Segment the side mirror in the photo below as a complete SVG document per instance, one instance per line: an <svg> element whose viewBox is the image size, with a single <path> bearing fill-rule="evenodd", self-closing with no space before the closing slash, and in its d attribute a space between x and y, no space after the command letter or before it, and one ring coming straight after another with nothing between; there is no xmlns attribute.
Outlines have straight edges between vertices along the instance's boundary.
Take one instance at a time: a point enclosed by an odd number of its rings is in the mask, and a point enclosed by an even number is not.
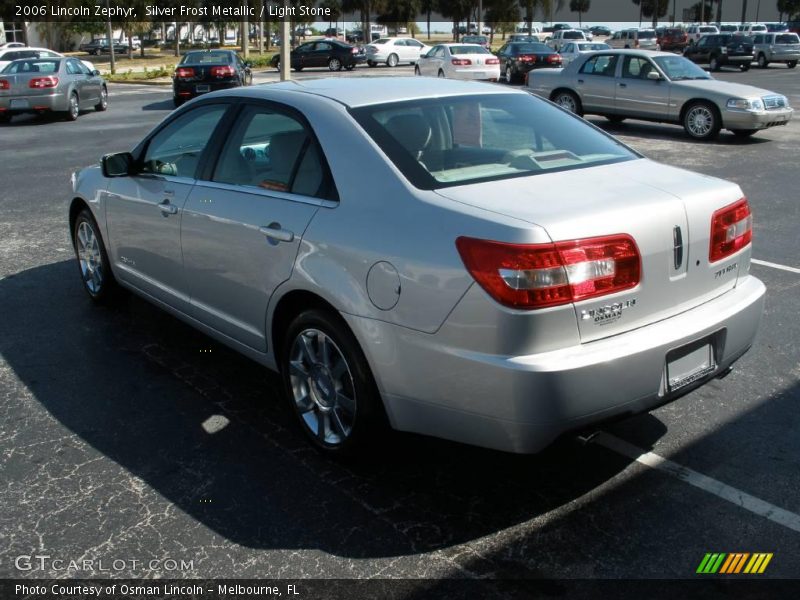
<svg viewBox="0 0 800 600"><path fill-rule="evenodd" d="M248 68L251 68L253 66L252 62L248 61L246 61L245 63L244 61L244 66Z"/></svg>
<svg viewBox="0 0 800 600"><path fill-rule="evenodd" d="M133 155L129 152L123 152L121 153L109 154L102 157L101 162L102 170L104 177L109 178L131 176L134 172L134 160Z"/></svg>
<svg viewBox="0 0 800 600"><path fill-rule="evenodd" d="M96 77L101 75L100 71L95 69L91 73L91 75Z"/></svg>
<svg viewBox="0 0 800 600"><path fill-rule="evenodd" d="M657 81L662 79L661 75L657 72L655 71L649 71L646 76L648 80L652 80Z"/></svg>

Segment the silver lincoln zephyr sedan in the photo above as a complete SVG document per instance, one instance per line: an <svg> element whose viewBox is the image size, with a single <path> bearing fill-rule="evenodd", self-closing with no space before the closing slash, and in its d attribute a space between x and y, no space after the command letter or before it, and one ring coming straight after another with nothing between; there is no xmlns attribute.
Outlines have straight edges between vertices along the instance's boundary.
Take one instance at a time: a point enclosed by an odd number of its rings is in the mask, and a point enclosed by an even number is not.
<svg viewBox="0 0 800 600"><path fill-rule="evenodd" d="M83 285L94 301L111 301L121 285L280 374L299 425L318 448L336 453L355 451L385 426L512 452L536 452L566 431L660 406L721 375L751 346L761 318L765 288L750 272L752 211L737 184L654 163L578 117L524 91L472 82L413 78L317 79L205 94L172 113L129 153L113 154L74 175L68 219ZM553 203L551 189L562 191Z"/></svg>

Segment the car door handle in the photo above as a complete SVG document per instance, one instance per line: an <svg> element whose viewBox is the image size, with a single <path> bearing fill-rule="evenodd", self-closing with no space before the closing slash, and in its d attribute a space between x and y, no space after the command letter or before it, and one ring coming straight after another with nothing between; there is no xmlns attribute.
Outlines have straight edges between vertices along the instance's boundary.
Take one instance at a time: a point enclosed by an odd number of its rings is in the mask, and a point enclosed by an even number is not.
<svg viewBox="0 0 800 600"><path fill-rule="evenodd" d="M582 84L584 83L584 80L583 79L579 79L578 78L577 83Z"/></svg>
<svg viewBox="0 0 800 600"><path fill-rule="evenodd" d="M266 236L268 238L280 242L292 242L294 239L294 234L292 231L281 229L279 223L273 223L268 226L259 227L259 232Z"/></svg>
<svg viewBox="0 0 800 600"><path fill-rule="evenodd" d="M627 86L627 84L623 83L618 83L619 87L624 88L628 87Z"/></svg>
<svg viewBox="0 0 800 600"><path fill-rule="evenodd" d="M174 190L168 189L164 189L162 193L166 196L174 196L175 193Z"/></svg>
<svg viewBox="0 0 800 600"><path fill-rule="evenodd" d="M177 214L178 210L177 206L170 203L169 199L165 199L157 206L164 215L171 214Z"/></svg>

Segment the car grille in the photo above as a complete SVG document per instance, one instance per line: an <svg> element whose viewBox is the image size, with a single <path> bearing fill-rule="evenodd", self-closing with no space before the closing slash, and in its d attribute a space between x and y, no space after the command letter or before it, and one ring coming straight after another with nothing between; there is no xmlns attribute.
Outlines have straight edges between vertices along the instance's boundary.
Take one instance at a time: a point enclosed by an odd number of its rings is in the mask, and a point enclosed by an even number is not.
<svg viewBox="0 0 800 600"><path fill-rule="evenodd" d="M763 98L764 105L766 110L776 110L786 108L786 99L781 96L768 96Z"/></svg>

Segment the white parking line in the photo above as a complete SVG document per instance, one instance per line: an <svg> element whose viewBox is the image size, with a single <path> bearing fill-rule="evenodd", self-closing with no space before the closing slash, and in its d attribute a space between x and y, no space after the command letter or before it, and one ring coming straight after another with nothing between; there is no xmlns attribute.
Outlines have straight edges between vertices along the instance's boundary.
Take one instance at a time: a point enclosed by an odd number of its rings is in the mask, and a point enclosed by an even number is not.
<svg viewBox="0 0 800 600"><path fill-rule="evenodd" d="M644 465L671 475L687 483L730 502L755 514L800 533L800 515L791 512L776 506L749 494L651 452L641 449L626 441L605 432L601 432L590 440L591 441Z"/></svg>
<svg viewBox="0 0 800 600"><path fill-rule="evenodd" d="M757 264L758 265L765 266L794 273L800 274L800 268L792 267L770 262L756 259L751 259L751 263Z"/></svg>

